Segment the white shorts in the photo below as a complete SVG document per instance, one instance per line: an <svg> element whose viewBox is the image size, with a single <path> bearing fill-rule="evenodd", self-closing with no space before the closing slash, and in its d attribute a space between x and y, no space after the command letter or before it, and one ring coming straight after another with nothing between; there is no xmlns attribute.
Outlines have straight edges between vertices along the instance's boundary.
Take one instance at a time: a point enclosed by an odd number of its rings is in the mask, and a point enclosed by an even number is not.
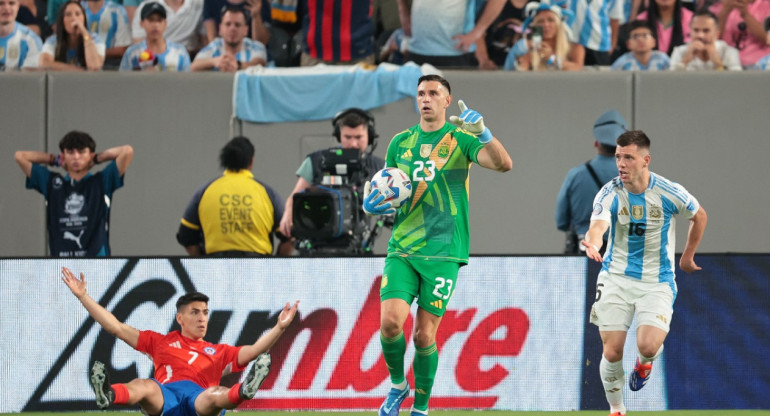
<svg viewBox="0 0 770 416"><path fill-rule="evenodd" d="M637 326L648 325L659 328L668 333L673 312L673 292L669 283L658 283L642 282L638 280L622 276L612 275L602 270L597 279L596 300L590 312L590 322L598 326L600 331L628 331L636 313Z"/></svg>

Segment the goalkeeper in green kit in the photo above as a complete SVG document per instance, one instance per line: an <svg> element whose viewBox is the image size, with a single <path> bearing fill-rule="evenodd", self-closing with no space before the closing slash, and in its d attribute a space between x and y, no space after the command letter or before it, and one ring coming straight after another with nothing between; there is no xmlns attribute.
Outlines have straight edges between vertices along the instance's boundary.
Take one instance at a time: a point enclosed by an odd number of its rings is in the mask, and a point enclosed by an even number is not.
<svg viewBox="0 0 770 416"><path fill-rule="evenodd" d="M416 352L413 364L415 379L415 396L411 416L422 416L428 414L428 404L438 364L436 333L456 285L459 268L468 262L469 252L468 173L472 162L489 169L504 172L512 169L512 160L501 143L485 126L481 114L466 107L462 100L458 102L462 114L446 119L446 112L452 101L450 84L439 75L425 75L419 79L416 99L420 114L420 123L398 134L389 143L385 166L399 168L409 176L412 182L412 195L398 208L392 207L377 190L366 184L363 208L370 215L395 214L395 221L383 272L380 293L381 302L380 335L383 353L390 375L392 385L389 393L379 410L379 416L397 416L402 402L409 394L410 388L405 377L406 340L403 331L413 300L417 299L418 308L413 337Z"/></svg>

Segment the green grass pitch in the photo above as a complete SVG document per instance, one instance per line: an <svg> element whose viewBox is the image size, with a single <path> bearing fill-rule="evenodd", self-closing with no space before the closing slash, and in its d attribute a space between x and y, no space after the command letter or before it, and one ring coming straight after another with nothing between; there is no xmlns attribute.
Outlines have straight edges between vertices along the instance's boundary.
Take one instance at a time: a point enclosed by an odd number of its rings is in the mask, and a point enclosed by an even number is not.
<svg viewBox="0 0 770 416"><path fill-rule="evenodd" d="M557 412L543 411L525 412L503 411L447 411L435 410L430 412L430 416L607 416L609 411L577 411ZM650 411L628 412L628 416L753 416L770 416L770 410L670 410L668 411ZM287 412L265 411L237 411L231 413L238 416L374 416L377 412L313 412L307 411ZM57 415L70 416L78 414L84 414L94 416L124 416L141 413L137 412L101 412L95 411L93 412L35 412L13 413L0 413L0 415L33 416L53 416ZM406 416L407 411L400 414Z"/></svg>

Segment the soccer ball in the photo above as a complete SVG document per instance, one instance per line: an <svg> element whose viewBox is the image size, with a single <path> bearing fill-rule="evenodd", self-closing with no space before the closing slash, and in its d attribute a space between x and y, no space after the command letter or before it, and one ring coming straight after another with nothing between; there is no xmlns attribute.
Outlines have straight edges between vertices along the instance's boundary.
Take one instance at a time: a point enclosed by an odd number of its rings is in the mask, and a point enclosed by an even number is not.
<svg viewBox="0 0 770 416"><path fill-rule="evenodd" d="M388 167L376 172L371 181L371 190L378 189L380 194L385 197L384 202L390 202L392 207L397 208L411 196L412 188L411 182L407 174L398 168Z"/></svg>

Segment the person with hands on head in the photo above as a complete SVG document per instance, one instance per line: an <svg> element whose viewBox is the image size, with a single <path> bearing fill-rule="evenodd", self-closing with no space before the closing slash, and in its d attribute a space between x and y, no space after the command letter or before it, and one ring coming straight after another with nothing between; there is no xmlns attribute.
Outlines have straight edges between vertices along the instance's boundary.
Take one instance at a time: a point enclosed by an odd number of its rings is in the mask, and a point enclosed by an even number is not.
<svg viewBox="0 0 770 416"><path fill-rule="evenodd" d="M471 162L500 173L511 170L513 162L502 144L485 125L482 115L459 101L461 112L459 117L446 118L446 112L452 101L450 83L440 75L424 75L418 81L416 102L420 113L420 122L393 137L387 150L386 167L397 167L411 177L413 193L399 208L392 208L375 189L365 195L363 204L367 214L382 215L395 211L393 231L388 247L381 285L380 339L384 358L390 374L391 388L379 411L379 416L397 416L401 405L411 391L405 376L404 361L406 342L403 328L416 297L418 306L413 336L416 352L413 364L416 395L411 412L412 416L426 415L438 364L436 333L455 288L459 269L469 262L469 196L467 187Z"/></svg>
<svg viewBox="0 0 770 416"><path fill-rule="evenodd" d="M55 34L46 39L40 57L39 67L43 69L63 71L81 71L88 70L92 71L101 70L104 63L106 47L105 43L98 34L88 32L85 9L78 0L69 0L60 8L56 23Z"/></svg>
<svg viewBox="0 0 770 416"><path fill-rule="evenodd" d="M629 386L632 391L640 390L650 379L653 361L660 357L663 350L663 343L669 332L677 286L675 282L675 216L680 215L691 220L687 240L678 265L687 274L702 269L694 262L694 255L706 229L707 215L699 201L680 185L650 171L650 139L640 129L621 134L617 140L616 159L619 175L606 184L596 195L589 229L582 243L587 257L603 264L597 279L596 300L590 312L590 321L599 327L603 350L599 371L612 416L625 415L626 409L623 400L624 371L622 363L623 349L627 333L635 317L637 325L636 333L638 357L629 378ZM604 260L599 253L602 245L602 237L609 228L610 234Z"/></svg>
<svg viewBox="0 0 770 416"><path fill-rule="evenodd" d="M105 363L97 361L93 364L90 374L90 382L95 393L97 406L102 410L112 405L139 405L143 413L151 415L170 414L181 416L217 416L225 409L233 409L243 402L253 398L262 382L269 372L271 360L268 352L294 319L299 301L291 305L287 302L278 316L276 324L251 345L237 346L210 343L204 340L209 322L208 296L198 292L191 292L181 296L176 303L176 321L181 329L164 334L148 330L140 331L120 321L110 312L87 294L85 276L81 272L79 278L68 268L62 267L62 279L89 314L103 329L121 340L131 347L151 357L155 370L153 379L136 378L127 383L110 384ZM218 385L222 376L231 372L241 371L254 359L257 359L243 382L229 388Z"/></svg>
<svg viewBox="0 0 770 416"><path fill-rule="evenodd" d="M38 151L17 151L14 158L26 176L26 188L38 190L45 197L50 255L57 257L109 256L111 252L109 244L109 221L112 196L113 192L123 186L123 177L133 157L133 148L129 145L115 147L96 153L94 140L87 132L71 131L64 136L59 143L61 154L55 155ZM90 173L91 167L104 162L109 162L100 172ZM54 171L47 169L44 165L60 167L67 173L63 176Z"/></svg>

